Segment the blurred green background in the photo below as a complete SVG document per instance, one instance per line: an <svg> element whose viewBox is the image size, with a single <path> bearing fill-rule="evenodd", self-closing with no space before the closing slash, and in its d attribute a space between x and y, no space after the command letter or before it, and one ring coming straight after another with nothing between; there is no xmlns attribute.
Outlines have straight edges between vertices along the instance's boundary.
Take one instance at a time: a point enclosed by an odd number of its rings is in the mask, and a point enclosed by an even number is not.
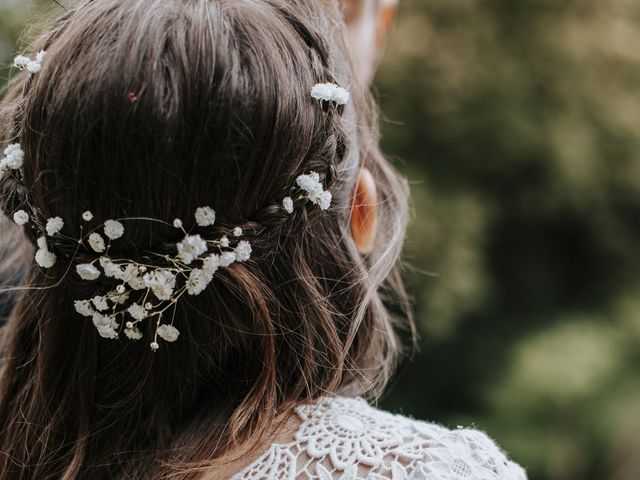
<svg viewBox="0 0 640 480"><path fill-rule="evenodd" d="M412 266L407 272L422 338L420 355L403 367L382 406L450 426L473 425L489 432L528 472L531 480L638 480L640 473L640 381L634 370L640 361L640 23L640 2L633 0L402 0L397 27L375 84L383 112L383 146L411 181L415 214L404 259ZM0 0L0 59L5 67L16 52L16 40L36 11L32 0ZM8 69L0 69L0 85L8 78Z"/></svg>

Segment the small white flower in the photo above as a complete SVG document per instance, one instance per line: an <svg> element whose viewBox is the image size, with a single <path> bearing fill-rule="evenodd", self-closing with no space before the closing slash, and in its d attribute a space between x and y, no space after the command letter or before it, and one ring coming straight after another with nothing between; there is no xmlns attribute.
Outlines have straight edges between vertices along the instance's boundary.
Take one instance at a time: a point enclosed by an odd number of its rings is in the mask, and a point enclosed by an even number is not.
<svg viewBox="0 0 640 480"><path fill-rule="evenodd" d="M150 347L152 351L157 351L159 349L159 345L156 341L150 343Z"/></svg>
<svg viewBox="0 0 640 480"><path fill-rule="evenodd" d="M40 63L36 61L31 61L33 62L29 62L26 66L27 71L28 71L33 74L37 73L41 71L41 65Z"/></svg>
<svg viewBox="0 0 640 480"><path fill-rule="evenodd" d="M27 212L23 210L19 210L14 213L13 218L13 219L16 224L21 226L26 224L29 220L29 216Z"/></svg>
<svg viewBox="0 0 640 480"><path fill-rule="evenodd" d="M125 293L126 289L127 288L123 285L118 285L116 288L116 293L121 294Z"/></svg>
<svg viewBox="0 0 640 480"><path fill-rule="evenodd" d="M89 235L88 241L91 247L95 252L100 253L105 252L106 248L105 242L101 235L95 232Z"/></svg>
<svg viewBox="0 0 640 480"><path fill-rule="evenodd" d="M285 197L283 200L283 207L287 213L291 214L292 212L293 214L294 206L293 201L291 197Z"/></svg>
<svg viewBox="0 0 640 480"><path fill-rule="evenodd" d="M236 237L239 237L243 235L243 231L241 227L237 226L238 227L235 227L233 231L233 235Z"/></svg>
<svg viewBox="0 0 640 480"><path fill-rule="evenodd" d="M125 304L129 298L129 293L127 292L110 291L110 292L106 294L106 296L110 302L120 305L121 305Z"/></svg>
<svg viewBox="0 0 640 480"><path fill-rule="evenodd" d="M199 269L193 269L190 273L189 277L186 283L188 295L198 295L204 291L208 285L212 278L206 274L203 270Z"/></svg>
<svg viewBox="0 0 640 480"><path fill-rule="evenodd" d="M301 175L296 178L296 182L298 186L309 194L318 194L322 192L323 188L320 182L319 176L316 172L312 172L309 174L305 174Z"/></svg>
<svg viewBox="0 0 640 480"><path fill-rule="evenodd" d="M160 300L170 300L175 287L176 279L175 275L169 271L161 269L145 274L143 278L144 286L151 289L155 296Z"/></svg>
<svg viewBox="0 0 640 480"><path fill-rule="evenodd" d="M225 248L229 247L229 245L230 243L228 238L225 234L219 241L221 246Z"/></svg>
<svg viewBox="0 0 640 480"><path fill-rule="evenodd" d="M339 105L344 105L348 103L349 99L349 92L345 89L333 83L319 83L314 86L311 91L311 96L315 99L322 101L329 101L334 102Z"/></svg>
<svg viewBox="0 0 640 480"><path fill-rule="evenodd" d="M14 67L21 69L23 69L31 62L31 58L21 55L17 55L14 59L14 64L13 62Z"/></svg>
<svg viewBox="0 0 640 480"><path fill-rule="evenodd" d="M76 272L83 280L87 280L91 281L95 280L100 277L101 273L94 265L87 263L82 264L78 264L76 267Z"/></svg>
<svg viewBox="0 0 640 480"><path fill-rule="evenodd" d="M176 218L173 222L173 226L176 228L181 228L183 227L183 223L181 219Z"/></svg>
<svg viewBox="0 0 640 480"><path fill-rule="evenodd" d="M48 247L46 239L44 236L42 236L37 239L37 244L40 249L44 250L48 250Z"/></svg>
<svg viewBox="0 0 640 480"><path fill-rule="evenodd" d="M157 334L163 339L168 342L172 342L176 341L180 333L176 328L170 325L162 325L157 328Z"/></svg>
<svg viewBox="0 0 640 480"><path fill-rule="evenodd" d="M36 54L36 62L40 63L40 65L43 61L45 57L46 53L44 50L42 50Z"/></svg>
<svg viewBox="0 0 640 480"><path fill-rule="evenodd" d="M43 268L49 268L53 267L57 259L55 254L47 250L41 248L37 251L35 255L35 259L38 265Z"/></svg>
<svg viewBox="0 0 640 480"><path fill-rule="evenodd" d="M96 313L91 306L91 303L87 300L75 300L74 303L74 307L77 312L81 315L87 317L91 317Z"/></svg>
<svg viewBox="0 0 640 480"><path fill-rule="evenodd" d="M147 318L148 314L147 310L142 306L136 303L132 304L127 310L127 311L131 316L133 318L138 321L140 321L146 318Z"/></svg>
<svg viewBox="0 0 640 480"><path fill-rule="evenodd" d="M96 312L92 316L92 321L95 327L97 328L101 326L112 326L112 328L118 324L110 317L100 313Z"/></svg>
<svg viewBox="0 0 640 480"><path fill-rule="evenodd" d="M112 240L115 240L123 236L124 231L124 226L119 222L115 220L107 220L104 224L104 232L107 237Z"/></svg>
<svg viewBox="0 0 640 480"><path fill-rule="evenodd" d="M24 159L24 153L19 144L11 144L4 149L3 153L6 157L0 161L0 170L4 170L8 169L13 170L18 170L23 167Z"/></svg>
<svg viewBox="0 0 640 480"><path fill-rule="evenodd" d="M240 241L235 249L235 254L237 262L243 262L249 260L251 256L252 250L250 243L247 241Z"/></svg>
<svg viewBox="0 0 640 480"><path fill-rule="evenodd" d="M345 105L349 102L350 96L349 92L345 89L341 87L336 87L333 94L333 98L332 100L339 105Z"/></svg>
<svg viewBox="0 0 640 480"><path fill-rule="evenodd" d="M214 277L213 276L216 272L220 266L220 259L219 255L215 254L211 254L211 255L207 257L204 261L202 270L210 277Z"/></svg>
<svg viewBox="0 0 640 480"><path fill-rule="evenodd" d="M87 222L92 220L94 218L92 212L88 210L82 214L82 216L83 220Z"/></svg>
<svg viewBox="0 0 640 480"><path fill-rule="evenodd" d="M101 337L108 339L115 339L118 337L118 333L114 328L112 325L101 325L97 327L98 332Z"/></svg>
<svg viewBox="0 0 640 480"><path fill-rule="evenodd" d="M99 260L100 264L104 271L106 277L111 278L116 278L122 280L120 277L122 273L122 271L120 267L111 261L111 259L107 257L101 257Z"/></svg>
<svg viewBox="0 0 640 480"><path fill-rule="evenodd" d="M333 84L327 83L319 83L314 86L311 91L311 94L313 98L323 101L331 101L333 94Z"/></svg>
<svg viewBox="0 0 640 480"><path fill-rule="evenodd" d="M135 328L126 328L124 329L124 333L129 339L134 340L139 340L143 338L143 334L142 333L138 328L134 327Z"/></svg>
<svg viewBox="0 0 640 480"><path fill-rule="evenodd" d="M186 236L181 242L177 244L178 256L184 263L188 265L195 259L207 251L207 245L200 235L193 235L191 236Z"/></svg>
<svg viewBox="0 0 640 480"><path fill-rule="evenodd" d="M207 206L203 207L198 207L195 214L196 221L199 226L204 227L212 225L215 223L216 216L215 211L211 208Z"/></svg>
<svg viewBox="0 0 640 480"><path fill-rule="evenodd" d="M220 266L223 267L227 267L236 261L236 253L234 252L224 252L220 257Z"/></svg>
<svg viewBox="0 0 640 480"><path fill-rule="evenodd" d="M52 237L61 231L64 225L63 219L59 217L48 218L46 225L46 230L48 235Z"/></svg>
<svg viewBox="0 0 640 480"><path fill-rule="evenodd" d="M323 191L318 194L310 195L309 198L312 202L312 203L316 204L320 206L321 210L326 210L330 207L332 199L332 194L328 191Z"/></svg>
<svg viewBox="0 0 640 480"><path fill-rule="evenodd" d="M109 309L108 300L105 296L95 296L90 300L98 311L105 311Z"/></svg>

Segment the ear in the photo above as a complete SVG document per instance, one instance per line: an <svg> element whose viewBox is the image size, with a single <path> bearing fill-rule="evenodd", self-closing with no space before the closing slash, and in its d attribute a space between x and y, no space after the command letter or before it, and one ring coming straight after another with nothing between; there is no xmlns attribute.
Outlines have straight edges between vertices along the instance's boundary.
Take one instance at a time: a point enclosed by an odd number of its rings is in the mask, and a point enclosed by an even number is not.
<svg viewBox="0 0 640 480"><path fill-rule="evenodd" d="M377 232L377 189L374 178L369 170L363 167L359 172L356 187L354 192L351 213L351 228L353 237L359 252L363 255L371 252L374 245Z"/></svg>

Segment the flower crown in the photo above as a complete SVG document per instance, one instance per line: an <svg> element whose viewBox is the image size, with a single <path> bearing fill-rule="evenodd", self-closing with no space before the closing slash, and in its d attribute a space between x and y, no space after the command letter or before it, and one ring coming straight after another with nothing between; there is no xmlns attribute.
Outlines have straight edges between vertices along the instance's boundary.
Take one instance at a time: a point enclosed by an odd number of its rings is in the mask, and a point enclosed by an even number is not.
<svg viewBox="0 0 640 480"><path fill-rule="evenodd" d="M95 259L89 262L75 264L75 273L83 281L94 282L101 278L113 280L110 288L90 298L74 300L74 308L78 314L91 319L101 338L118 339L121 333L130 340L140 340L144 336L139 326L144 321L155 322L155 330L150 346L154 352L159 348L159 339L169 342L176 341L180 333L173 323L178 302L183 296L198 296L210 285L217 271L238 262L245 262L251 259L252 251L251 243L243 239L244 233L240 226L230 229L230 233L214 240L209 240L185 230L182 219L175 219L171 226L180 231L182 239L175 244L175 254L148 252L149 258L161 258L163 266L126 258L118 258L111 254L111 247L121 241L126 232L124 221L145 219L134 218L109 219L94 226L94 214L89 209L82 214L80 238L74 238L64 235L65 222L60 216L47 219L43 232L25 209L13 213L13 221L20 226L29 226L37 231L37 247L34 260L43 269L52 268L59 259L49 246L53 239L69 240L77 245L67 271L71 269L77 253L81 247L95 254ZM297 176L291 195L282 199L282 207L289 215L294 212L295 201L316 205L325 211L331 206L332 194L324 189L317 172ZM22 168L25 155L19 143L14 143L3 149L4 157L0 162L0 179L8 172L18 181L24 183ZM312 98L344 105L349 101L349 92L334 84L317 84L311 91ZM210 227L216 223L216 211L208 205L196 209L194 215L197 227ZM16 57L14 65L33 74L40 72L45 54L43 50L34 60L21 56ZM168 312L172 314L170 322L165 322ZM146 219L151 221L167 223L156 219Z"/></svg>

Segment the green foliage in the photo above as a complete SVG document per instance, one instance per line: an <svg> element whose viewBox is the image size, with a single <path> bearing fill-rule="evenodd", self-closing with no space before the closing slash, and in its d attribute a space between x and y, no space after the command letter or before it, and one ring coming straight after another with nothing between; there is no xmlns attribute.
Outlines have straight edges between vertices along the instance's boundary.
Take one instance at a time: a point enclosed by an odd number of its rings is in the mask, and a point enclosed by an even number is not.
<svg viewBox="0 0 640 480"><path fill-rule="evenodd" d="M639 444L633 435L640 419L640 384L631 368L638 360L640 313L640 159L640 97L637 86L640 82L640 3L622 0L521 1L405 0L401 8L399 24L377 81L386 121L384 128L386 150L406 162L401 167L414 183L415 218L409 239L407 261L416 268L409 274L423 340L422 353L407 367L385 404L416 415L452 424L472 422L493 434L536 479L634 479L640 477Z"/></svg>
<svg viewBox="0 0 640 480"><path fill-rule="evenodd" d="M640 148L640 48L640 4L631 0L402 0L399 23L376 83L384 114L384 146L412 182L415 215L407 246L408 275L422 338L422 352L403 369L384 405L448 425L473 424L493 435L536 480L632 480L640 477L640 442L635 434L640 424L640 383L632 369L640 359ZM16 38L35 13L34 2L0 0L0 57L6 67L16 52ZM0 68L0 85L8 77L8 68Z"/></svg>

